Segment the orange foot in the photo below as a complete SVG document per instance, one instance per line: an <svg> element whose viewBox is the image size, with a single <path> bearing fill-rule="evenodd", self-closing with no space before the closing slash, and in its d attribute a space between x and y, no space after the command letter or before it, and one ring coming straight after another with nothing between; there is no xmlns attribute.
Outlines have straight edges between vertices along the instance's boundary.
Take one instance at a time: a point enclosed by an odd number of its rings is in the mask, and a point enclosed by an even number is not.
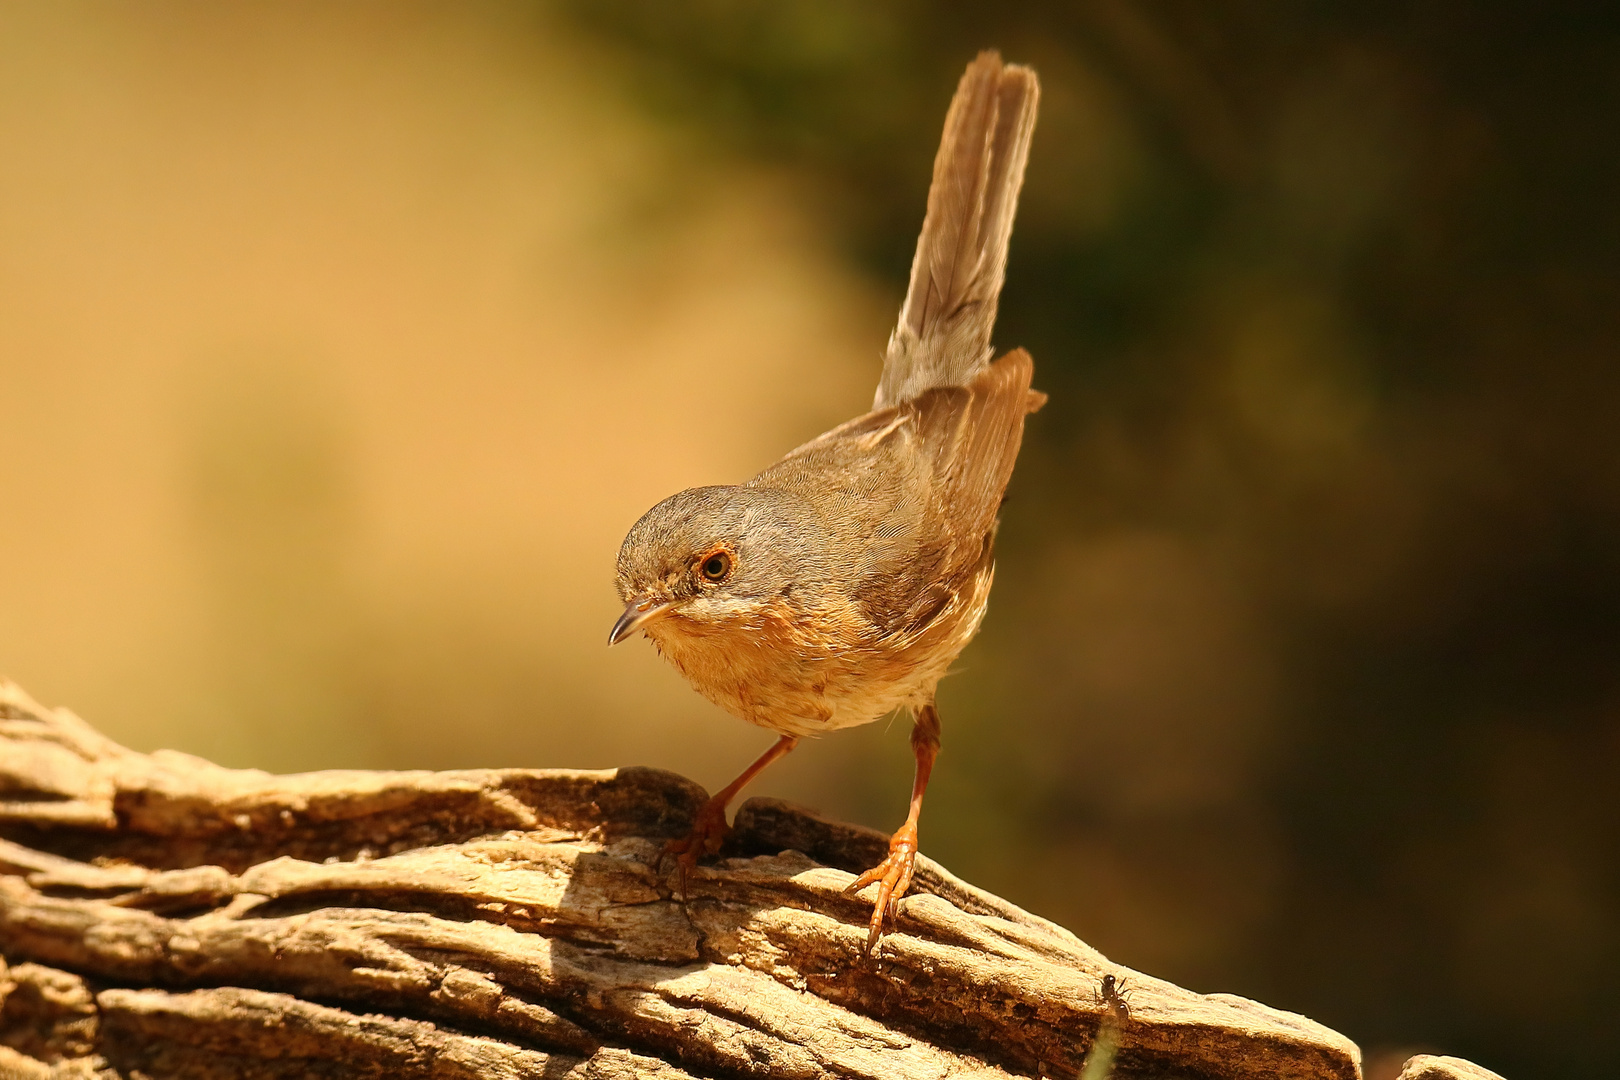
<svg viewBox="0 0 1620 1080"><path fill-rule="evenodd" d="M908 823L900 828L891 838L888 855L881 863L861 875L844 890L846 895L856 893L868 885L876 883L879 887L870 923L870 929L865 952L871 955L883 932L885 921L892 923L897 912L898 902L906 893L912 881L915 859L918 849L918 832L915 826Z"/></svg>
<svg viewBox="0 0 1620 1080"><path fill-rule="evenodd" d="M681 897L686 899L688 878L700 859L717 853L730 829L725 816L725 802L711 798L699 810L695 817L692 829L684 839L668 841L662 852L663 857L676 857Z"/></svg>

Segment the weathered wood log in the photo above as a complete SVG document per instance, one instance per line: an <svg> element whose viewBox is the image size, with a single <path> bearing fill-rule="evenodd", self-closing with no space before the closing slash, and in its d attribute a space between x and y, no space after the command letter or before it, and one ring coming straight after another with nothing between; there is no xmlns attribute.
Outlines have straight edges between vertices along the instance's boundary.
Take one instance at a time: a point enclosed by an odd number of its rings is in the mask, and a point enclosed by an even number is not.
<svg viewBox="0 0 1620 1080"><path fill-rule="evenodd" d="M1397 1080L1503 1080L1499 1075L1473 1063L1454 1057L1422 1054L1414 1056L1406 1061Z"/></svg>
<svg viewBox="0 0 1620 1080"><path fill-rule="evenodd" d="M1356 1046L1320 1024L1234 996L1200 995L1115 965L1069 933L920 860L916 887L875 959L864 956L866 903L841 895L852 874L882 854L885 837L761 798L746 803L719 862L699 869L682 901L659 857L663 840L682 833L705 794L694 783L656 769L273 774L224 768L177 752L136 753L109 741L68 711L47 709L0 681L0 1077L837 1077L1078 1076L1100 1029L1111 1031L1117 1076L1356 1078ZM1103 1000L1100 980L1111 973L1129 988L1128 1012Z"/></svg>

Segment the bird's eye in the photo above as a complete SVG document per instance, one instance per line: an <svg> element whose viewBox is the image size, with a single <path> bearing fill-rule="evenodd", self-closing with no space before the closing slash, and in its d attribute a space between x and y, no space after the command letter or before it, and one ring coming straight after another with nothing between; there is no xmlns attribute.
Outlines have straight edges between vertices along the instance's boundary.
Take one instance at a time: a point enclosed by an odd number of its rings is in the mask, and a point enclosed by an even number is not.
<svg viewBox="0 0 1620 1080"><path fill-rule="evenodd" d="M704 579L711 582L719 582L728 577L733 567L733 560L727 552L717 551L707 556L700 565L699 572Z"/></svg>

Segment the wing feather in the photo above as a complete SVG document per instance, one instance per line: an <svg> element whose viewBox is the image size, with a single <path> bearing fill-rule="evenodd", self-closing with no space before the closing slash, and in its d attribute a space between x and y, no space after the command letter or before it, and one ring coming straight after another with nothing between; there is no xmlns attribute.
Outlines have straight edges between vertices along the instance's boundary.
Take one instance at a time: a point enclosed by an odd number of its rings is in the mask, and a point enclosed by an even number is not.
<svg viewBox="0 0 1620 1080"><path fill-rule="evenodd" d="M1030 389L1034 363L1027 352L1019 348L999 359L962 388L935 388L916 400L918 446L933 465L935 498L944 522L940 535L949 538L951 550L945 561L946 574L959 573L978 562L987 547L1021 444L1025 417L1044 403L1044 396Z"/></svg>

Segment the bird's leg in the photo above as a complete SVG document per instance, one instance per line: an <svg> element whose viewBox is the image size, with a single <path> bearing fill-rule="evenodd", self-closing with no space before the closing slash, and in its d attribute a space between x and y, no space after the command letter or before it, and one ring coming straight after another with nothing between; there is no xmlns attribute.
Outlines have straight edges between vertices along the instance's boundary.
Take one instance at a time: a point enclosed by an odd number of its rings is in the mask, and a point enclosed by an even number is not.
<svg viewBox="0 0 1620 1080"><path fill-rule="evenodd" d="M900 899L905 895L911 883L918 846L918 823L923 798L940 745L940 723L935 705L931 702L917 710L910 740L916 762L916 766L908 816L904 824L891 837L888 855L880 864L865 872L845 889L846 894L857 892L869 884L877 883L879 887L871 920L866 952L871 954L881 936L886 921L892 921Z"/></svg>
<svg viewBox="0 0 1620 1080"><path fill-rule="evenodd" d="M667 842L663 854L676 856L681 894L685 897L688 876L700 858L717 853L729 829L726 819L726 807L750 781L772 763L792 750L799 740L797 736L783 735L726 787L707 800L696 814L692 829L684 839Z"/></svg>

